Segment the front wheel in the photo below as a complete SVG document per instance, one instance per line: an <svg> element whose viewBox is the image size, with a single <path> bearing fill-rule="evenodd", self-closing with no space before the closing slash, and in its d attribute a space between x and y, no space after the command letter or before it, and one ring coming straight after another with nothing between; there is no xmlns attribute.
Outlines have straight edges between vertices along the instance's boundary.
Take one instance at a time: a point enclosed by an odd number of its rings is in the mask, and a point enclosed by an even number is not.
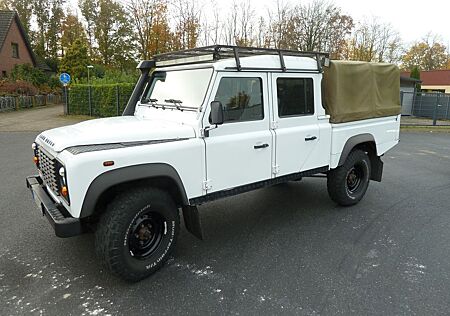
<svg viewBox="0 0 450 316"><path fill-rule="evenodd" d="M359 150L354 150L349 155L343 165L328 172L327 179L327 187L330 198L337 203L343 206L348 206L356 204L362 199L366 192L369 184L371 167L370 164L370 160L366 152Z"/></svg>
<svg viewBox="0 0 450 316"><path fill-rule="evenodd" d="M138 188L126 191L117 196L108 206L101 218L96 233L96 251L103 264L114 274L128 281L138 281L156 272L167 260L175 245L179 229L179 219L178 210L170 195L163 191L152 188Z"/></svg>

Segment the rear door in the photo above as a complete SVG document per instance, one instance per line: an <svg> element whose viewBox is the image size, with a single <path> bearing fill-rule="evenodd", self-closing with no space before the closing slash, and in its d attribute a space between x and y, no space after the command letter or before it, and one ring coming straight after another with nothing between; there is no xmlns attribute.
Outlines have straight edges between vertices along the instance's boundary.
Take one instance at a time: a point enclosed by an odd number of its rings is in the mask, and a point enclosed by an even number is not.
<svg viewBox="0 0 450 316"><path fill-rule="evenodd" d="M322 159L317 160L314 153L317 152L320 139L320 132L315 107L314 92L315 81L313 75L309 74L282 73L278 74L273 73L271 77L273 96L272 101L275 121L272 126L275 132L275 164L274 169L276 176L280 176L299 172L312 169L323 166Z"/></svg>
<svg viewBox="0 0 450 316"><path fill-rule="evenodd" d="M206 152L207 193L229 189L271 178L272 153L273 149L273 138L270 130L268 86L268 73L253 72L249 73L224 72L217 75L209 102L214 101L220 101L224 109L225 123L209 131L209 136L205 138ZM204 117L203 126L210 126L209 119L209 106Z"/></svg>

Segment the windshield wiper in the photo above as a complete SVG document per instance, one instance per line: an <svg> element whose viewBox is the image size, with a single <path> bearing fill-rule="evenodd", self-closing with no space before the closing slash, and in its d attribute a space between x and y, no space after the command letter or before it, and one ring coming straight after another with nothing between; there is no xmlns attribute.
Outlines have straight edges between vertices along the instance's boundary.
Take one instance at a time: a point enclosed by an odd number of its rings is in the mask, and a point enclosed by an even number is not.
<svg viewBox="0 0 450 316"><path fill-rule="evenodd" d="M142 104L146 104L150 102L151 105L155 107L156 103L158 100L159 99L150 98L148 99L146 98L142 100L141 103Z"/></svg>
<svg viewBox="0 0 450 316"><path fill-rule="evenodd" d="M182 102L181 100L173 99L166 99L164 100L166 104L162 104L158 103L158 99L151 98L142 100L141 104L146 104L150 103L151 106L156 108L160 108L164 110L166 109L166 107L172 108L176 108L176 109L181 111L185 110L196 111L197 109L192 107L184 106L182 106Z"/></svg>
<svg viewBox="0 0 450 316"><path fill-rule="evenodd" d="M165 102L174 104L175 106L178 110L182 110L181 107L182 100L181 102L181 100L171 99L165 99Z"/></svg>

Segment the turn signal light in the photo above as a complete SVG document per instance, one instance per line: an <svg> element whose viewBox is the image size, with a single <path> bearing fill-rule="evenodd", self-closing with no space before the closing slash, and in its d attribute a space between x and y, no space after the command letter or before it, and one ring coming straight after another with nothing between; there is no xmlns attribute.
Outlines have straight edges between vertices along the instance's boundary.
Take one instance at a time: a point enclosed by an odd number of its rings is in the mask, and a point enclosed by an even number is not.
<svg viewBox="0 0 450 316"><path fill-rule="evenodd" d="M61 191L62 196L67 197L68 195L68 190L66 186L62 186Z"/></svg>
<svg viewBox="0 0 450 316"><path fill-rule="evenodd" d="M114 161L104 161L103 164L103 166L107 167L108 166L113 166L114 165Z"/></svg>
<svg viewBox="0 0 450 316"><path fill-rule="evenodd" d="M33 162L37 165L39 162L39 158L35 156L33 158Z"/></svg>

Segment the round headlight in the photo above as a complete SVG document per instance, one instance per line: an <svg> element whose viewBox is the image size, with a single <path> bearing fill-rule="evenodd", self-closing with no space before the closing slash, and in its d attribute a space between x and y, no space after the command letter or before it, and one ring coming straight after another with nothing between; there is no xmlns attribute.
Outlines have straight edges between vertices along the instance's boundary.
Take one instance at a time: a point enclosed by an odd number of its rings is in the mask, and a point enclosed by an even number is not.
<svg viewBox="0 0 450 316"><path fill-rule="evenodd" d="M32 145L32 149L35 150L36 150L37 146L36 143L33 142Z"/></svg>
<svg viewBox="0 0 450 316"><path fill-rule="evenodd" d="M64 167L61 167L59 170L59 175L64 178L65 176L65 171Z"/></svg>

